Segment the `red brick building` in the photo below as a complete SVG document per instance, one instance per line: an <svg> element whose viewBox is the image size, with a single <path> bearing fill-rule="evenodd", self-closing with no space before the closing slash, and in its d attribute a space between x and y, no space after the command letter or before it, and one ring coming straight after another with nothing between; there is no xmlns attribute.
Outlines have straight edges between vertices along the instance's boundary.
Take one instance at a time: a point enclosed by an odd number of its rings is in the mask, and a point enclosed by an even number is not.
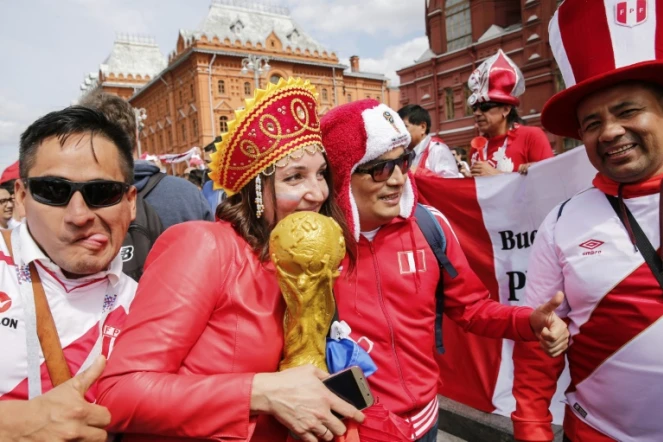
<svg viewBox="0 0 663 442"><path fill-rule="evenodd" d="M471 139L476 135L471 109L465 104L470 92L466 85L470 74L483 61L497 52L500 47L522 70L526 83L526 91L517 110L529 125L540 126L540 113L546 100L564 87L548 43L548 24L558 4L558 0L426 0L426 30L430 48L412 65L397 72L400 77L400 105L419 104L430 112L432 120L432 132L437 133L451 146L468 147ZM548 134L553 149L558 153L576 146L575 141Z"/></svg>
<svg viewBox="0 0 663 442"><path fill-rule="evenodd" d="M340 63L335 53L320 45L290 17L288 9L261 2L238 0L212 0L207 14L196 30L180 30L175 48L166 59L152 39L120 36L97 73L89 73L81 87L83 94L99 89L127 99L136 109L144 109L146 117L139 135L139 148L143 153L162 154L185 152L195 146L205 146L228 129L228 124L234 117L234 110L244 107L244 100L253 96L255 87L265 88L269 82L277 83L280 78L299 77L309 80L317 87L320 113L324 114L334 106L365 98L374 98L392 107L398 107L398 91L390 86L387 77L382 74L361 71L359 56L350 57L350 67ZM261 57L264 63L255 77L252 63L246 73L243 68L250 56Z"/></svg>

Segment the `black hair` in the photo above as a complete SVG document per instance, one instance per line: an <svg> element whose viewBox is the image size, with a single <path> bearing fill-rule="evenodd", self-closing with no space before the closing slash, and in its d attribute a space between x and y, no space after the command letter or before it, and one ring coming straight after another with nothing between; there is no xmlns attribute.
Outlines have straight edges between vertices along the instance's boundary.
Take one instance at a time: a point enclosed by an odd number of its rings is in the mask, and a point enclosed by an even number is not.
<svg viewBox="0 0 663 442"><path fill-rule="evenodd" d="M399 116L403 119L407 118L409 122L414 125L418 125L422 123L426 123L426 134L429 134L430 129L431 125L431 118L429 112L425 109L419 105L414 104L412 105L407 105L398 110Z"/></svg>
<svg viewBox="0 0 663 442"><path fill-rule="evenodd" d="M203 175L203 171L199 169L194 169L189 172L188 179L190 182L197 186L202 187L204 183Z"/></svg>
<svg viewBox="0 0 663 442"><path fill-rule="evenodd" d="M220 143L222 141L222 137L221 136L217 136L214 140L203 148L204 151L209 153L216 152L216 143Z"/></svg>
<svg viewBox="0 0 663 442"><path fill-rule="evenodd" d="M80 134L100 135L108 139L117 147L120 158L120 165L125 183L133 185L133 169L134 165L132 153L132 142L128 135L121 126L108 120L100 111L81 106L71 106L62 110L50 113L33 122L21 135L19 153L19 174L22 179L26 179L29 171L34 165L38 148L47 138L54 137L58 138L62 147L71 135ZM97 158L91 143L92 153Z"/></svg>
<svg viewBox="0 0 663 442"><path fill-rule="evenodd" d="M14 195L14 185L16 180L15 179L11 179L13 180L10 180L1 184L0 187L0 188L4 188L6 190L11 194L9 195Z"/></svg>
<svg viewBox="0 0 663 442"><path fill-rule="evenodd" d="M520 117L515 106L511 106L511 109L506 118L508 126L511 127L515 124L523 125L527 124L525 120Z"/></svg>

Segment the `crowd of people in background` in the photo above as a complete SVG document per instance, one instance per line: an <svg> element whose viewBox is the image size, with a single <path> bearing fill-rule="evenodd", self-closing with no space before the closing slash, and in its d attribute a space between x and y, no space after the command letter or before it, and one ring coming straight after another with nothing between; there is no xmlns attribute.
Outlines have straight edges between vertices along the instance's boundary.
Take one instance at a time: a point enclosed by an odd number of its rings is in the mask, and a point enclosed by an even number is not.
<svg viewBox="0 0 663 442"><path fill-rule="evenodd" d="M567 356L571 377L564 423L565 440L576 442L659 441L663 432L661 409L663 315L660 202L663 161L663 60L654 47L626 56L645 36L663 47L663 32L651 31L663 14L663 0L638 0L638 8L649 8L651 30L620 16L614 2L567 0L560 5L551 26L551 43L569 88L551 97L542 113L542 122L551 133L583 140L590 163L598 170L592 188L555 207L539 230L531 252L523 307L496 303L467 260L458 239L443 213L419 203L414 179L419 173L450 181L512 173L515 179L531 179L530 166L554 156L544 130L526 125L516 111L525 88L523 73L502 50L484 60L467 81L477 134L468 153L432 133L430 112L415 103L397 111L371 98L344 104L320 116L315 87L300 78L281 79L246 102L230 129L204 149L208 169L186 167L181 177L166 174L153 162L136 159L137 132L133 110L126 100L101 92L88 95L80 103L39 117L21 135L18 162L4 170L0 182L0 440L106 441L109 435L125 442L214 440L270 442L334 440L353 431L358 440L434 442L437 438L438 419L436 351L443 354L442 313L468 333L514 340L514 432L517 440L552 441L550 402ZM313 365L282 369L285 306L268 240L280 221L297 212L316 212L332 220L341 233L345 257L326 280L335 297L335 326L355 354L360 352L378 368L365 376L378 403L362 411L331 392L322 382L329 374ZM594 41L593 45L568 44L597 34L624 19L619 39ZM586 254L588 240L603 247L600 252ZM337 372L354 364L350 358L332 369ZM321 265L302 269L307 276L320 270Z"/></svg>

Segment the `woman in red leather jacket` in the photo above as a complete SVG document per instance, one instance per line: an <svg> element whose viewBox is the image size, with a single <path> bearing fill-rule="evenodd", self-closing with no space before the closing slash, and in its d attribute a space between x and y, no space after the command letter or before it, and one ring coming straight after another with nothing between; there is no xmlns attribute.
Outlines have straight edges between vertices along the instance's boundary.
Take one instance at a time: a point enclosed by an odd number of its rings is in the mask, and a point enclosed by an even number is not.
<svg viewBox="0 0 663 442"><path fill-rule="evenodd" d="M109 431L124 434L123 442L204 440L227 441L286 441L289 430L305 441L329 440L346 432L344 425L330 410L361 422L363 414L331 393L320 380L328 375L308 365L276 373L282 355L284 304L268 254L269 233L279 220L297 210L317 211L335 218L343 227L343 216L328 193L332 187L321 140L314 87L307 81L290 79L257 91L229 127L213 159L211 177L230 197L217 209L217 222L189 222L169 228L157 241L150 254L127 322L117 339L105 372L99 382L98 403L107 407L113 416Z"/></svg>

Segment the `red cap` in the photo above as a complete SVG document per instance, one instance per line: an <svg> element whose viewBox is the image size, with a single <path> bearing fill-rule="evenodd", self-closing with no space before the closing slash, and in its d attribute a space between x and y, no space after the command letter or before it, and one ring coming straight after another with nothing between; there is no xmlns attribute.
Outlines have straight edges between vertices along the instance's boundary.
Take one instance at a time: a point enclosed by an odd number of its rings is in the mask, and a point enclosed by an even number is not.
<svg viewBox="0 0 663 442"><path fill-rule="evenodd" d="M19 163L17 160L16 162L7 167L2 173L0 177L0 184L3 184L9 181L14 180L19 178Z"/></svg>

